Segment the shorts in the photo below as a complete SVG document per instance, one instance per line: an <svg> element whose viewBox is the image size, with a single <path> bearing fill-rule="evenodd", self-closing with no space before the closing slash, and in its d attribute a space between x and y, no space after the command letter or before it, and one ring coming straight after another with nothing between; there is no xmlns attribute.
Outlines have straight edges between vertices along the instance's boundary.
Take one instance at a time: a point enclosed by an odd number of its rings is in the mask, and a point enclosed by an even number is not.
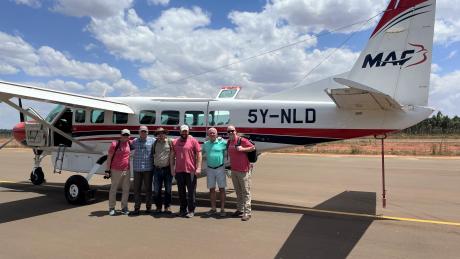
<svg viewBox="0 0 460 259"><path fill-rule="evenodd" d="M216 188L216 183L219 188L226 188L226 179L225 168L226 167L222 166L220 168L214 169L207 167L206 171L207 175L207 185L208 189L215 188Z"/></svg>

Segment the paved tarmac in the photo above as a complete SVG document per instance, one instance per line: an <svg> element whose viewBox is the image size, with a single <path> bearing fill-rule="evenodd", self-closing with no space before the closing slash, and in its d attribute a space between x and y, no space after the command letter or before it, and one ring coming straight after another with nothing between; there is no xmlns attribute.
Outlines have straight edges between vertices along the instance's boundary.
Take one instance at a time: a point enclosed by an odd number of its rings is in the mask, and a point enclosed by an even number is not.
<svg viewBox="0 0 460 259"><path fill-rule="evenodd" d="M119 216L113 217L107 216L107 196L108 182L98 175L90 183L100 189L93 204L82 206L67 205L63 193L63 184L71 174L53 175L49 160L43 161L47 182L44 186L34 186L27 181L33 161L31 152L21 149L3 149L0 153L0 162L3 166L0 176L0 258L194 258L458 258L460 253L460 187L460 159L443 159L404 157L386 157L387 188L387 208L382 210L380 158L374 157L265 154L260 158L253 176L253 217L248 223L232 218L206 218L203 213L208 210L208 197L204 179L199 180L197 216L191 219L177 218L166 215L141 216L137 217ZM227 211L233 211L235 198L234 192L230 187ZM177 198L172 209L177 210Z"/></svg>

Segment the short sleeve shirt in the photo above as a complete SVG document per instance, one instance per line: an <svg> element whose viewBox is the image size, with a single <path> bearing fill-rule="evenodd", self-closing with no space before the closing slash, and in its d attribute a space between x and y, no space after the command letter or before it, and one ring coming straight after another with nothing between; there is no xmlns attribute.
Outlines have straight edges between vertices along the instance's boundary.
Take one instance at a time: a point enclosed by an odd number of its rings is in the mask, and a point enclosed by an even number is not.
<svg viewBox="0 0 460 259"><path fill-rule="evenodd" d="M108 153L112 155L112 160L111 167L109 168L120 171L124 171L129 169L129 162L131 149L130 148L130 141L122 142L121 141L116 151L115 149L117 145L118 141L113 141L110 146L109 149Z"/></svg>
<svg viewBox="0 0 460 259"><path fill-rule="evenodd" d="M238 142L237 138L232 141L228 140L228 152L230 160L231 170L232 170L240 172L248 172L250 168L250 163L247 156L246 152L241 152L236 150L236 146ZM253 145L249 140L245 138L241 138L241 146L245 148L250 147L254 146Z"/></svg>
<svg viewBox="0 0 460 259"><path fill-rule="evenodd" d="M227 143L224 139L220 138L219 138L212 142L210 140L206 141L203 145L203 152L206 153L206 157L207 165L211 167L218 167L224 164L224 153L226 150Z"/></svg>
<svg viewBox="0 0 460 259"><path fill-rule="evenodd" d="M198 141L192 136L188 136L188 137L184 142L181 137L178 138L173 141L173 149L175 153L176 160L175 165L175 172L179 172L194 173L196 172L196 157L199 152L201 152L201 147Z"/></svg>

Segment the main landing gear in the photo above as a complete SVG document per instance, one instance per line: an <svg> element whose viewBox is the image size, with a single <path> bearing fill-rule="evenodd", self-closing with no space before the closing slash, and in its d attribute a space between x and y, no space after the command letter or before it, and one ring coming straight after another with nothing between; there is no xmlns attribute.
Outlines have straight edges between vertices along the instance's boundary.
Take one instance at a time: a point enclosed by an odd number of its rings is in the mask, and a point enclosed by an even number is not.
<svg viewBox="0 0 460 259"><path fill-rule="evenodd" d="M106 160L108 156L104 155L104 156L100 157L96 163L87 175L86 178L80 175L74 175L68 178L65 184L64 193L65 191L65 197L69 204L74 204L83 205L88 203L94 200L96 191L95 189L90 189L88 182L92 177L99 169Z"/></svg>
<svg viewBox="0 0 460 259"><path fill-rule="evenodd" d="M69 177L65 184L64 191L66 200L71 204L78 205L76 204L82 205L87 204L94 196L90 190L88 182L83 176L79 175L74 175Z"/></svg>

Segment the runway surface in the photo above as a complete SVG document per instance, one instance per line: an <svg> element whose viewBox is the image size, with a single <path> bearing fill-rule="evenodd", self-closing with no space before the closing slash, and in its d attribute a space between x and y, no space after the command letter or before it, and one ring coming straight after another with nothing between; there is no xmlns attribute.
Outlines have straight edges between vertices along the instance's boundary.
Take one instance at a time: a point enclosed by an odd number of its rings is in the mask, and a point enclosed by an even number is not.
<svg viewBox="0 0 460 259"><path fill-rule="evenodd" d="M70 173L53 175L49 159L43 162L47 183L42 186L33 186L28 180L33 161L31 152L21 149L3 149L0 153L0 162L3 166L0 175L0 258L117 258L121 257L156 258L353 258L458 258L460 238L460 159L447 159L404 157L386 158L387 190L387 208L383 210L381 202L381 163L378 157L266 154L261 157L252 178L253 218L247 222L232 218L205 217L204 212L210 208L205 180L200 178L197 190L198 203L197 214L193 219L177 218L166 215L144 215L137 217L120 216L112 217L107 215L108 181L97 175L90 184L99 190L94 203L84 206L68 205L64 197L63 186ZM227 211L232 212L234 208L235 195L229 180ZM173 211L177 211L177 190L174 185ZM134 206L130 199L130 210Z"/></svg>

